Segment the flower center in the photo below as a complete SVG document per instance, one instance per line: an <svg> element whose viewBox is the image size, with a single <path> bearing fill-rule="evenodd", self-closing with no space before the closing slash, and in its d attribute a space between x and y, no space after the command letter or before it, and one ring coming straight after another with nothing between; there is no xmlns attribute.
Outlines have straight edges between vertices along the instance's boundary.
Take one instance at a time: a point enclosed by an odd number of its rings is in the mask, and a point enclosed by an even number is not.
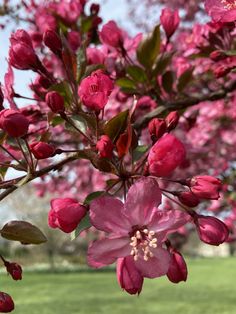
<svg viewBox="0 0 236 314"><path fill-rule="evenodd" d="M92 84L91 83L90 88L91 93L97 93L99 89L97 84Z"/></svg>
<svg viewBox="0 0 236 314"><path fill-rule="evenodd" d="M221 2L223 5L225 9L229 10L236 9L236 0L221 0Z"/></svg>
<svg viewBox="0 0 236 314"><path fill-rule="evenodd" d="M132 234L131 239L130 245L132 249L130 254L133 256L135 261L137 261L140 256L146 261L148 261L150 257L153 257L153 252L152 254L151 248L156 248L157 246L157 238L154 237L155 233L154 231L149 231L146 227L145 229L141 229L137 230Z"/></svg>

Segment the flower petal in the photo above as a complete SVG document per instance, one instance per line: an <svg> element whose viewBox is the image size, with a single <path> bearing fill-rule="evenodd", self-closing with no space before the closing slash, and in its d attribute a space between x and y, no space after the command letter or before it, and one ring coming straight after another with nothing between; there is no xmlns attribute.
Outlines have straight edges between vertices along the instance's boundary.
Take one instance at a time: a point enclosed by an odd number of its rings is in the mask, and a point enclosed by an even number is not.
<svg viewBox="0 0 236 314"><path fill-rule="evenodd" d="M160 247L158 248L152 250L152 251L154 255L153 257L149 258L148 262L141 258L138 259L135 263L136 266L144 277L149 278L154 278L159 277L165 275L168 271L170 264L171 256L170 258L170 253L166 250Z"/></svg>
<svg viewBox="0 0 236 314"><path fill-rule="evenodd" d="M120 237L118 238L107 238L100 240L98 240L92 243L89 248L87 257L88 265L95 268L99 268L113 263L115 262L117 258L122 257L128 256L130 254L130 250L131 250L129 245L130 239L127 237Z"/></svg>
<svg viewBox="0 0 236 314"><path fill-rule="evenodd" d="M105 197L100 197L96 199L91 203L90 208L90 219L93 226L100 230L110 233L121 234L125 234L127 235L131 228L130 224L127 218L124 213L124 207L123 203L119 200L108 196L103 196Z"/></svg>
<svg viewBox="0 0 236 314"><path fill-rule="evenodd" d="M158 184L156 180L152 178L146 178L146 177L139 180L133 185L131 187L128 192L127 199L125 206L125 212L128 217L133 225L145 225L149 223L151 217L153 212L153 208L158 206L161 202L161 192Z"/></svg>

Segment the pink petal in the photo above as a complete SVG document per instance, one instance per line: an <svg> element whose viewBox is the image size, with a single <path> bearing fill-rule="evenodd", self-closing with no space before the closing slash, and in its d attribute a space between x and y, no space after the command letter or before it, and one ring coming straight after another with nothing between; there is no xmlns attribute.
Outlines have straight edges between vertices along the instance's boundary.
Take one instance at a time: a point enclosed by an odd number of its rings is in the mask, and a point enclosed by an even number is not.
<svg viewBox="0 0 236 314"><path fill-rule="evenodd" d="M144 277L149 278L154 278L159 277L165 275L168 271L170 264L171 257L168 251L162 248L157 248L152 250L154 256L148 259L150 260L146 261L140 257L135 263L136 266Z"/></svg>
<svg viewBox="0 0 236 314"><path fill-rule="evenodd" d="M127 236L122 238L107 238L100 240L98 240L92 243L89 248L88 251L87 259L88 263L91 267L98 268L114 263L117 259L117 258L124 257L130 255L130 250L131 252L130 246L129 244L130 240Z"/></svg>
<svg viewBox="0 0 236 314"><path fill-rule="evenodd" d="M119 200L108 196L103 196L105 197L100 197L96 199L91 203L90 208L90 219L93 226L100 230L110 233L121 234L125 234L127 235L131 228L130 224L127 218L124 213L124 207L123 203Z"/></svg>
<svg viewBox="0 0 236 314"><path fill-rule="evenodd" d="M131 187L128 192L127 199L125 206L125 212L128 217L133 225L145 225L149 223L151 216L153 212L153 208L158 206L161 202L161 192L159 188L158 184L156 180L152 178L146 178L146 177L139 180L133 185Z"/></svg>

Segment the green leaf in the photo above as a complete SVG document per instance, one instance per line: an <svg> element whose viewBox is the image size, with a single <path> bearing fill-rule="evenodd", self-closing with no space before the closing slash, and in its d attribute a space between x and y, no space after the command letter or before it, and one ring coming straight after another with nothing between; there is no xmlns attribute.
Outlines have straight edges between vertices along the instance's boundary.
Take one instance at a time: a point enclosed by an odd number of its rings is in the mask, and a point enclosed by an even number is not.
<svg viewBox="0 0 236 314"><path fill-rule="evenodd" d="M168 94L172 92L174 79L173 74L171 71L167 71L167 73L166 71L162 77L162 85L164 89Z"/></svg>
<svg viewBox="0 0 236 314"><path fill-rule="evenodd" d="M67 118L69 119L67 120L71 121L72 124L76 126L75 127L84 133L86 133L87 128L87 124L84 118L78 115L74 115ZM76 132L76 130L70 123L66 122L65 125L66 129L73 132Z"/></svg>
<svg viewBox="0 0 236 314"><path fill-rule="evenodd" d="M114 117L105 124L104 129L104 133L110 137L110 138L114 143L118 139L119 135L124 132L127 126L127 122L129 113L129 110L125 110Z"/></svg>
<svg viewBox="0 0 236 314"><path fill-rule="evenodd" d="M177 90L180 92L182 92L187 85L192 81L193 77L193 68L187 70L179 77L177 85Z"/></svg>
<svg viewBox="0 0 236 314"><path fill-rule="evenodd" d="M54 127L63 123L64 122L64 118L63 120L58 114L58 116L54 116L50 122L50 124Z"/></svg>
<svg viewBox="0 0 236 314"><path fill-rule="evenodd" d="M83 219L82 219L77 227L71 234L71 239L72 241L76 239L80 234L83 231L91 227L92 226L90 221L89 214L88 212Z"/></svg>
<svg viewBox="0 0 236 314"><path fill-rule="evenodd" d="M138 146L133 152L133 159L134 161L138 161L148 150L148 146L144 145L140 145L142 146Z"/></svg>
<svg viewBox="0 0 236 314"><path fill-rule="evenodd" d="M0 231L1 236L6 239L14 241L18 241L22 243L23 244L39 244L47 242L47 239L40 229L28 222L24 221L11 221L6 224L3 227Z"/></svg>
<svg viewBox="0 0 236 314"><path fill-rule="evenodd" d="M174 52L170 52L163 54L159 55L156 62L152 73L153 73L154 76L162 74L170 63L171 63Z"/></svg>
<svg viewBox="0 0 236 314"><path fill-rule="evenodd" d="M147 81L147 76L144 70L140 67L135 65L130 65L132 66L128 66L126 70L129 75L134 81L141 82L143 83Z"/></svg>
<svg viewBox="0 0 236 314"><path fill-rule="evenodd" d="M84 205L88 205L92 202L91 201L99 197L106 192L104 191L95 191L97 192L93 192L88 195L87 196L85 200L84 201Z"/></svg>
<svg viewBox="0 0 236 314"><path fill-rule="evenodd" d="M116 81L116 85L117 85L122 88L135 89L136 87L136 86L135 82L127 78L121 78L117 80Z"/></svg>
<svg viewBox="0 0 236 314"><path fill-rule="evenodd" d="M143 40L139 45L137 51L137 57L139 62L147 68L151 68L156 60L157 57L160 51L161 38L160 33L160 25L157 25L154 29L152 33Z"/></svg>

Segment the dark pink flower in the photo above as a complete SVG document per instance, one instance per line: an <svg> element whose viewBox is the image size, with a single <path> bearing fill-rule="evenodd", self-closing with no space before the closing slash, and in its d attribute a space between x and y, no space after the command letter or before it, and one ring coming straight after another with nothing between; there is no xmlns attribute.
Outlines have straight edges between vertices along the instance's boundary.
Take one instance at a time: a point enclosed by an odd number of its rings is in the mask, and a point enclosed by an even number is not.
<svg viewBox="0 0 236 314"><path fill-rule="evenodd" d="M62 43L60 38L56 32L53 30L49 29L44 32L43 37L44 44L55 54L59 56L61 56L62 48Z"/></svg>
<svg viewBox="0 0 236 314"><path fill-rule="evenodd" d="M29 126L29 121L23 114L18 111L10 109L3 109L5 110L0 111L0 128L4 130L7 134L13 137L21 137L27 134Z"/></svg>
<svg viewBox="0 0 236 314"><path fill-rule="evenodd" d="M176 127L178 124L180 116L179 115L177 111L172 111L174 112L170 112L165 119L165 120L167 127L167 128L169 132L176 128Z"/></svg>
<svg viewBox="0 0 236 314"><path fill-rule="evenodd" d="M14 303L11 297L11 296L4 292L0 292L0 312L3 313L8 313L14 310Z"/></svg>
<svg viewBox="0 0 236 314"><path fill-rule="evenodd" d="M78 93L81 99L81 100L85 106L92 110L98 111L103 109L107 103L110 95L113 88L113 83L110 78L106 75L100 70L98 70L94 72L93 71L91 75L82 80L78 90Z"/></svg>
<svg viewBox="0 0 236 314"><path fill-rule="evenodd" d="M82 205L77 202L77 200L69 198L65 198L63 199L58 198L56 199L51 200L51 210L49 211L48 218L48 222L50 227L53 228L57 228L61 229L64 233L69 233L76 229L77 225L80 223L81 219L85 216L86 212L86 208Z"/></svg>
<svg viewBox="0 0 236 314"><path fill-rule="evenodd" d="M157 140L162 137L167 130L167 128L165 120L156 118L155 118L151 120L148 125L148 129L152 139L156 141Z"/></svg>
<svg viewBox="0 0 236 314"><path fill-rule="evenodd" d="M100 39L102 43L108 45L112 47L120 47L123 43L123 38L122 31L117 25L114 21L110 21L104 25L103 26L99 35Z"/></svg>
<svg viewBox="0 0 236 314"><path fill-rule="evenodd" d="M44 142L34 142L30 144L30 147L31 151L36 159L40 160L41 159L45 159L51 157L55 154L55 147Z"/></svg>
<svg viewBox="0 0 236 314"><path fill-rule="evenodd" d="M6 268L8 273L11 275L14 280L21 280L22 278L22 269L20 265L16 263L12 262L5 261L4 265L5 265Z"/></svg>
<svg viewBox="0 0 236 314"><path fill-rule="evenodd" d="M140 294L141 290L142 290L143 282L144 278L143 277L137 268L136 268L134 260L132 256L128 256L124 258L119 258L117 261L117 265L116 269L117 277L118 282L122 289L123 289L127 292L132 295L136 294Z"/></svg>
<svg viewBox="0 0 236 314"><path fill-rule="evenodd" d="M206 175L204 176L196 176L191 179L190 184L191 191L200 199L209 199L214 200L219 199L220 195L219 196L219 192L222 186L222 184L220 180L216 178L211 176Z"/></svg>
<svg viewBox="0 0 236 314"><path fill-rule="evenodd" d="M64 99L58 92L54 91L51 91L46 94L46 96L45 100L48 107L53 111L51 112L58 113L63 112L65 109L64 103Z"/></svg>
<svg viewBox="0 0 236 314"><path fill-rule="evenodd" d="M105 60L105 54L100 50L96 48L90 47L88 47L86 51L87 59L88 64L103 64Z"/></svg>
<svg viewBox="0 0 236 314"><path fill-rule="evenodd" d="M112 158L112 154L114 146L110 138L106 135L102 135L98 142L97 141L96 147L99 152L101 157L104 158Z"/></svg>
<svg viewBox="0 0 236 314"><path fill-rule="evenodd" d="M205 8L207 12L215 22L221 22L223 23L232 22L236 20L236 4L235 0L205 0Z"/></svg>
<svg viewBox="0 0 236 314"><path fill-rule="evenodd" d="M170 134L166 134L166 135L156 142L154 146L151 149L148 158L149 170L150 174L157 176L169 176L177 167L181 165L185 159L186 152L183 144L174 136Z"/></svg>
<svg viewBox="0 0 236 314"><path fill-rule="evenodd" d="M208 244L217 246L227 241L229 235L229 231L226 225L220 220L215 217L199 215L195 214L193 218L195 223L200 240Z"/></svg>
<svg viewBox="0 0 236 314"><path fill-rule="evenodd" d="M8 69L4 77L4 84L5 82L4 89L4 93L5 97L8 101L11 109L16 110L18 109L16 104L14 101L14 94L15 92L13 87L14 83L14 73L11 66L9 65L8 64Z"/></svg>
<svg viewBox="0 0 236 314"><path fill-rule="evenodd" d="M157 209L161 202L161 193L157 181L152 178L142 178L132 185L128 192L127 199L124 205L120 200L108 196L104 196L96 199L90 204L90 219L93 226L99 230L106 232L109 235L104 239L93 242L88 249L88 264L93 267L98 268L114 263L117 259L131 256L133 257L135 266L143 277L153 278L165 275L169 269L170 261L170 255L168 251L162 247L163 243L166 239L167 234L177 229L186 223L186 214L176 210L166 211Z"/></svg>
<svg viewBox="0 0 236 314"><path fill-rule="evenodd" d="M198 197L190 191L183 191L185 192L181 192L178 194L178 198L180 202L189 207L194 207L198 205L199 205L200 201Z"/></svg>
<svg viewBox="0 0 236 314"><path fill-rule="evenodd" d="M38 68L39 62L39 60L33 48L32 41L30 36L26 31L22 30L18 30L14 33L12 33L10 40L11 45L10 46L9 55L9 59L10 65L18 69L23 70L35 69Z"/></svg>
<svg viewBox="0 0 236 314"><path fill-rule="evenodd" d="M179 25L180 20L178 10L172 11L172 10L168 8L164 8L162 11L160 18L161 24L163 27L165 31L167 38L170 38L174 33L178 27Z"/></svg>
<svg viewBox="0 0 236 314"><path fill-rule="evenodd" d="M186 281L187 279L188 272L186 263L182 255L177 251L173 249L171 252L171 260L169 269L167 273L167 276L170 281L174 283L178 283L182 281Z"/></svg>
<svg viewBox="0 0 236 314"><path fill-rule="evenodd" d="M3 104L4 100L4 96L2 90L1 83L0 85L0 111L4 109Z"/></svg>
<svg viewBox="0 0 236 314"><path fill-rule="evenodd" d="M79 32L75 31L70 31L67 36L68 36L67 38L70 46L73 51L78 51L76 50L80 47L81 43L81 36Z"/></svg>

